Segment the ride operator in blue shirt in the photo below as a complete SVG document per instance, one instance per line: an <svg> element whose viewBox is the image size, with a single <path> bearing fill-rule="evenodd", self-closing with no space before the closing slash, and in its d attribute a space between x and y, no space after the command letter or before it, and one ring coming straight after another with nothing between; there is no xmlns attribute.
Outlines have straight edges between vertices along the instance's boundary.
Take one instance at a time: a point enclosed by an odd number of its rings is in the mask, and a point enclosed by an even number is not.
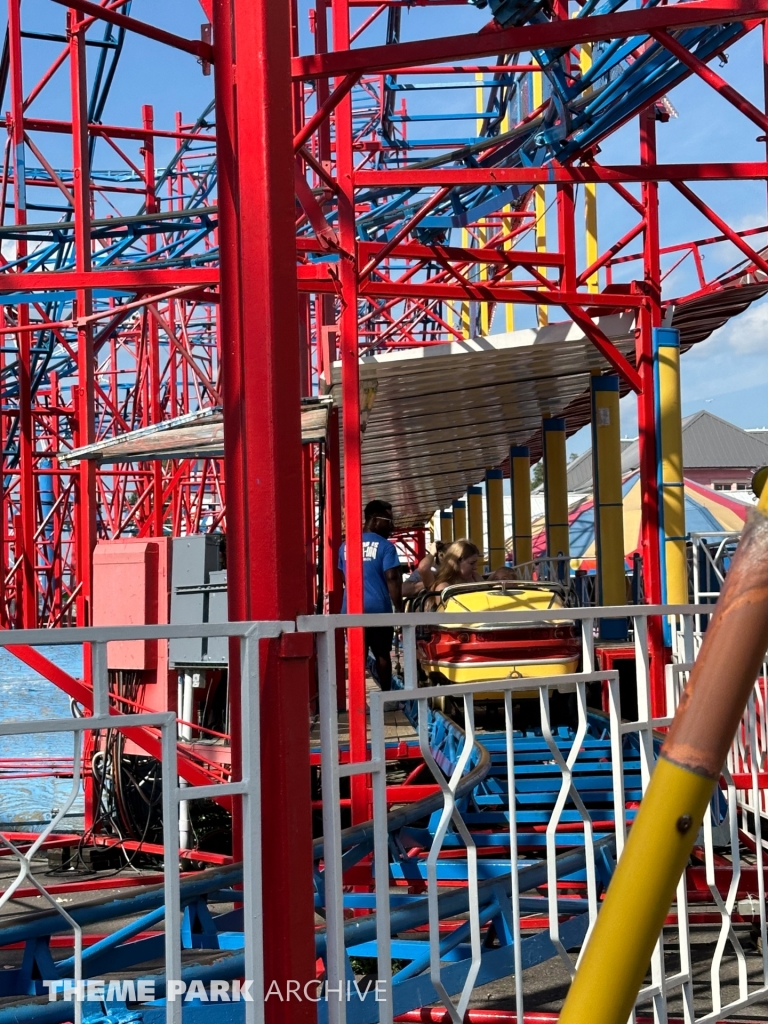
<svg viewBox="0 0 768 1024"><path fill-rule="evenodd" d="M374 499L365 506L362 538L363 552L364 612L368 614L389 613L403 610L402 591L402 570L395 546L388 539L393 532L394 521L391 503ZM394 631L393 627L369 627L364 630L366 651L370 650L376 664L377 682L382 690L390 690L392 674L391 653ZM339 553L339 568L346 574L345 544L342 544ZM342 613L346 613L346 592L342 607Z"/></svg>

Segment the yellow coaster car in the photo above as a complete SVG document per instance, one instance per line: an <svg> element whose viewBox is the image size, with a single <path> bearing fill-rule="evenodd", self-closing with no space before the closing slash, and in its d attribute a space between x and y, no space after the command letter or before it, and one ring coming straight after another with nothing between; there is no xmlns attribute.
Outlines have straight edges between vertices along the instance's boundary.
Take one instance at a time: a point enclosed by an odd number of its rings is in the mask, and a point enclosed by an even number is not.
<svg viewBox="0 0 768 1024"><path fill-rule="evenodd" d="M554 676L577 672L581 656L581 637L577 623L566 616L548 622L524 621L507 624L483 623L481 619L468 626L451 627L447 626L427 627L420 631L417 650L421 668L432 684L487 683L504 679ZM519 581L501 581L453 586L442 591L440 609L446 612L502 612L541 611L564 608L573 603L568 587L555 583L534 583ZM482 699L503 699L503 692L482 689ZM516 692L515 698L538 696L538 690Z"/></svg>

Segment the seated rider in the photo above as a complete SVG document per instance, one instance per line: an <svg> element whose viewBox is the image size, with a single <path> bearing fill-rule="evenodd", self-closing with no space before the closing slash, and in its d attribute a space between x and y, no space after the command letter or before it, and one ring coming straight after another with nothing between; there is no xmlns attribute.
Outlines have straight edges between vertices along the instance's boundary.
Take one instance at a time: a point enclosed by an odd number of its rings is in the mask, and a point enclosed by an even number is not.
<svg viewBox="0 0 768 1024"><path fill-rule="evenodd" d="M417 567L403 582L402 594L404 598L410 598L425 590L431 590L434 584L436 572L442 563L443 556L448 545L442 541L435 541L427 555L420 561Z"/></svg>
<svg viewBox="0 0 768 1024"><path fill-rule="evenodd" d="M478 565L480 553L476 545L467 539L460 539L452 543L445 551L441 565L436 575L433 587L434 591L440 592L448 587L464 583L483 582L483 577L478 571Z"/></svg>

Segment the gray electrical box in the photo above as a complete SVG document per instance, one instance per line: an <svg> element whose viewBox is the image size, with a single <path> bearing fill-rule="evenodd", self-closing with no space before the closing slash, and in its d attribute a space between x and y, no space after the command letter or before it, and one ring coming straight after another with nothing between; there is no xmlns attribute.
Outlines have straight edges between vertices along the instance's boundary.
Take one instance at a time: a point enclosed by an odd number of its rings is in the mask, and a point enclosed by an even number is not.
<svg viewBox="0 0 768 1024"><path fill-rule="evenodd" d="M171 589L171 625L186 625L220 622L227 622L227 572L221 566L221 547L224 537L220 534L205 534L173 539ZM203 667L222 667L228 664L228 638L202 638L172 639L169 643L170 668Z"/></svg>

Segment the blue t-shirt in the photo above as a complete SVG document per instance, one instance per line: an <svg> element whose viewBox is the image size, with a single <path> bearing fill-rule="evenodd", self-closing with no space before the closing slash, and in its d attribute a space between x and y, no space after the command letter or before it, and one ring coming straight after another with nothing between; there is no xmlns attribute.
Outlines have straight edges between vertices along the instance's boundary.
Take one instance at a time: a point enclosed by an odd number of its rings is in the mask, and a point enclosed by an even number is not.
<svg viewBox="0 0 768 1024"><path fill-rule="evenodd" d="M362 536L363 542L364 608L364 613L392 613L392 603L385 576L387 570L399 567L400 563L395 546L391 542L377 534L365 531ZM341 544L338 567L346 574L345 544ZM342 606L342 613L346 613L346 590Z"/></svg>

